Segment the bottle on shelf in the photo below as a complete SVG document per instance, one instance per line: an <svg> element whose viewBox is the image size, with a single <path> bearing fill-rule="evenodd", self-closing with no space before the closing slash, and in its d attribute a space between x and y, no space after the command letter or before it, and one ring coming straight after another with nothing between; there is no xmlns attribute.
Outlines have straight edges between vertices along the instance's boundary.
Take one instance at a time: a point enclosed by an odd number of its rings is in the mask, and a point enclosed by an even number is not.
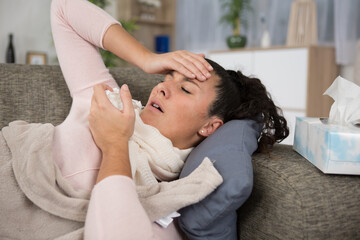
<svg viewBox="0 0 360 240"><path fill-rule="evenodd" d="M6 63L15 63L15 53L13 43L13 35L11 34L9 34L9 44L6 51Z"/></svg>
<svg viewBox="0 0 360 240"><path fill-rule="evenodd" d="M270 34L267 27L266 20L265 16L263 15L261 15L261 22L263 31L260 46L266 48L271 46L271 39Z"/></svg>

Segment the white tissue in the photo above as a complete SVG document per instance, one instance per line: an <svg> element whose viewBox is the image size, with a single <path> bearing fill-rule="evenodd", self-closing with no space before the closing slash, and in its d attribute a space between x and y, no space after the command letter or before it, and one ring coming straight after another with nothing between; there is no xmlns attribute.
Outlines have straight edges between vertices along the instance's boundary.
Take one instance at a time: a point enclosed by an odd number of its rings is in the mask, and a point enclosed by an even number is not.
<svg viewBox="0 0 360 240"><path fill-rule="evenodd" d="M179 217L181 215L177 212L174 212L172 213L168 216L160 219L156 221L155 222L161 226L161 227L166 228L169 226L175 217Z"/></svg>
<svg viewBox="0 0 360 240"><path fill-rule="evenodd" d="M120 89L116 88L113 88L113 92L109 91L110 90L105 90L105 92L107 96L110 101L117 109L122 110L123 108L123 104L121 100L120 93ZM132 99L132 103L135 110L138 110L142 109L142 105L141 102L136 100Z"/></svg>
<svg viewBox="0 0 360 240"><path fill-rule="evenodd" d="M113 88L113 92L109 91L110 90L105 90L105 92L107 96L110 101L117 109L121 110L123 109L123 105L120 97L120 90L117 88Z"/></svg>
<svg viewBox="0 0 360 240"><path fill-rule="evenodd" d="M354 83L343 78L338 76L330 87L325 91L324 95L326 94L334 99L335 101L331 107L329 117L329 123L334 124L345 126L350 126L355 122L360 121L360 87Z"/></svg>

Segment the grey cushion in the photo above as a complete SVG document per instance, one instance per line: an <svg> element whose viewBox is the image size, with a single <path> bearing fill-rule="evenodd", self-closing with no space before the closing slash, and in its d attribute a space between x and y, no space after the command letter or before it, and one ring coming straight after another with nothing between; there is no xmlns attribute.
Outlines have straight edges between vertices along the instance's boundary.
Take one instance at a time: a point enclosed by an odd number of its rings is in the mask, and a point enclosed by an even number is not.
<svg viewBox="0 0 360 240"><path fill-rule="evenodd" d="M215 167L223 177L224 182L212 193L200 202L180 210L179 226L185 233L189 239L237 239L237 232L236 219L237 215L236 211L245 201L249 196L251 192L253 183L253 172L251 160L251 156L257 148L257 141L260 129L258 124L251 120L234 120L225 124L193 150L189 156L181 173L180 178L187 176L200 164L205 157L209 157L214 163Z"/></svg>

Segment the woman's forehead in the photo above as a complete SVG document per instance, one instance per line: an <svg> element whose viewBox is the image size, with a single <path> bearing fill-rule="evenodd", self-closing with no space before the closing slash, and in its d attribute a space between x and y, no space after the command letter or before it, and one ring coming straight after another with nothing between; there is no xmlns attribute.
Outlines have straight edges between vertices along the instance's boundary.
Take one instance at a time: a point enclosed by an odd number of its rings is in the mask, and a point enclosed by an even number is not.
<svg viewBox="0 0 360 240"><path fill-rule="evenodd" d="M188 78L184 75L174 70L168 73L168 74L175 78L176 79L180 79L184 81L193 83L199 87L201 88L202 86L211 84L215 84L218 82L219 78L217 74L213 71L210 72L211 76L210 78L204 81L201 81L195 78Z"/></svg>

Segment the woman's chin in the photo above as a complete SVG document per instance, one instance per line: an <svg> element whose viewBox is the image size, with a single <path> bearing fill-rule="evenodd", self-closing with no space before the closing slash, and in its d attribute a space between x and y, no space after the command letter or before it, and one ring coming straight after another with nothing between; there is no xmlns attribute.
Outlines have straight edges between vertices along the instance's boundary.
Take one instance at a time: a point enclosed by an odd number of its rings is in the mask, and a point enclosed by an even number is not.
<svg viewBox="0 0 360 240"><path fill-rule="evenodd" d="M158 129L160 128L158 128L156 123L158 122L155 118L154 114L150 114L152 113L148 111L150 110L145 109L140 113L140 117L143 122L144 123L148 125L152 126Z"/></svg>

